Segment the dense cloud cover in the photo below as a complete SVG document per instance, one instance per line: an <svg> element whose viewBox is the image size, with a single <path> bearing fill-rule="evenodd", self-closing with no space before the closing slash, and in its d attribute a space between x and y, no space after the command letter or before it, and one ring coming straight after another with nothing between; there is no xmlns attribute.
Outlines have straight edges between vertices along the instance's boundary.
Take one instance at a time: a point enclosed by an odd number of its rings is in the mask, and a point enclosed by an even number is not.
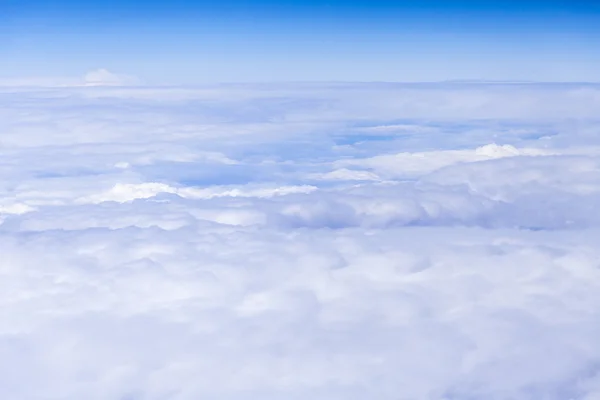
<svg viewBox="0 0 600 400"><path fill-rule="evenodd" d="M345 84L281 85L185 88L116 87L0 87L0 398L5 399L157 399L486 400L594 400L600 398L600 86L588 85L486 84Z"/></svg>

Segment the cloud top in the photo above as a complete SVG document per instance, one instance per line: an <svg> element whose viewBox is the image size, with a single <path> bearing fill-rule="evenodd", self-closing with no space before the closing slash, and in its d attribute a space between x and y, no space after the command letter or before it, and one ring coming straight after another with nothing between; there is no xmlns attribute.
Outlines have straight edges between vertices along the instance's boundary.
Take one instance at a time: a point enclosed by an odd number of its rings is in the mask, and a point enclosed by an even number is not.
<svg viewBox="0 0 600 400"><path fill-rule="evenodd" d="M90 71L84 75L84 81L86 86L121 86L134 84L138 82L138 81L135 77L123 75L119 75L102 68L100 69Z"/></svg>
<svg viewBox="0 0 600 400"><path fill-rule="evenodd" d="M8 399L167 399L464 400L481 399L504 400L594 400L600 396L600 268L600 213L600 139L595 86L467 85L251 85L192 88L130 87L112 73L101 70L89 74L78 86L0 88L0 397Z"/></svg>

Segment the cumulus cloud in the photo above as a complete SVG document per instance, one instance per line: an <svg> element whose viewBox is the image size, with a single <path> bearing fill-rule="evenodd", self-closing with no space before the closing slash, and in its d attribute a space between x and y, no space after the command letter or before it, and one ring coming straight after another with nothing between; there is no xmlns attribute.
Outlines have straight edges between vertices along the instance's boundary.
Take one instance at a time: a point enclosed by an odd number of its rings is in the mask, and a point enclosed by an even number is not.
<svg viewBox="0 0 600 400"><path fill-rule="evenodd" d="M600 395L600 247L600 137L598 87L593 85L249 85L195 88L115 87L115 76L101 71L86 77L101 86L50 88L13 87L0 89L0 397L10 399L301 399L346 400L597 399Z"/></svg>
<svg viewBox="0 0 600 400"><path fill-rule="evenodd" d="M548 155L553 153L540 149L518 149L510 145L499 145L492 143L475 149L453 150L439 150L424 152L405 152L396 154L382 155L361 159L340 160L334 163L338 166L358 166L379 172L384 175L393 177L406 176L419 176L455 164L488 160L525 155L529 156L542 155Z"/></svg>
<svg viewBox="0 0 600 400"><path fill-rule="evenodd" d="M118 86L136 84L138 81L138 79L132 76L120 75L113 73L105 69L97 69L89 72L85 74L84 79L86 86Z"/></svg>

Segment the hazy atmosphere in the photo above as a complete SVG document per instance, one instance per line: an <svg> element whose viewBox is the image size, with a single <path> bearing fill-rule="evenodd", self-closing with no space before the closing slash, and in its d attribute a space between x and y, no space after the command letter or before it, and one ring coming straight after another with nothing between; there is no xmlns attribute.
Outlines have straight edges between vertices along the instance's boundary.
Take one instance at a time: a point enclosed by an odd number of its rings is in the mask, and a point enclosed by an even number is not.
<svg viewBox="0 0 600 400"><path fill-rule="evenodd" d="M9 400L600 400L600 3L579 1L249 1L139 1L0 0L0 399Z"/></svg>

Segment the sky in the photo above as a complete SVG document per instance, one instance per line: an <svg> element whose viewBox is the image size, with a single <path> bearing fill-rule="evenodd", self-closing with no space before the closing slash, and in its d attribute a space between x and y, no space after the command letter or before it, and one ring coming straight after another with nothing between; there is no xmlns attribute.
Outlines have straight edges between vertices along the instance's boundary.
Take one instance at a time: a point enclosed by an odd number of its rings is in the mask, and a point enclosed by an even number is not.
<svg viewBox="0 0 600 400"><path fill-rule="evenodd" d="M230 0L217 2L201 1L81 1L1 0L0 7L0 79L61 76L76 76L101 68L117 73L135 76L150 84L194 84L226 82L311 81L397 81L401 82L463 80L600 81L600 6L591 1L383 1L360 1L320 0L304 1Z"/></svg>
<svg viewBox="0 0 600 400"><path fill-rule="evenodd" d="M600 119L600 3L587 1L262 1L0 0L0 399L15 400L371 400L600 400Z"/></svg>

